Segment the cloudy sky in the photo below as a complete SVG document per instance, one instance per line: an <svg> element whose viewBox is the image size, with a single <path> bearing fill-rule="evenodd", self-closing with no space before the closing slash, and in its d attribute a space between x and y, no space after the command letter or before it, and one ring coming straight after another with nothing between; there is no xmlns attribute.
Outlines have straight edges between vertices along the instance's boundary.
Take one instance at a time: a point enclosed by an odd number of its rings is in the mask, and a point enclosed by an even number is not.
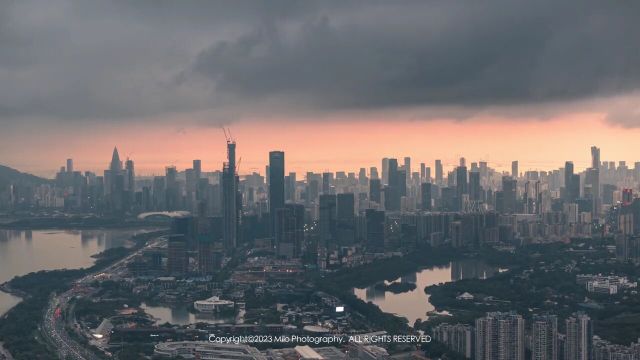
<svg viewBox="0 0 640 360"><path fill-rule="evenodd" d="M640 2L634 1L284 1L185 1L143 0L129 1L9 0L0 2L0 163L47 176L71 156L80 170L104 169L114 145L135 160L140 173L159 173L168 163L186 167L192 158L201 158L207 170L218 168L224 157L223 125L231 128L244 162L241 171L262 170L269 150L285 149L289 170L346 170L377 164L382 156L412 156L415 163L440 158L451 164L461 155L472 161L485 160L500 168L517 159L526 167L544 169L560 166L566 160L574 160L579 168L589 162L589 145L600 145L604 160L640 161Z"/></svg>

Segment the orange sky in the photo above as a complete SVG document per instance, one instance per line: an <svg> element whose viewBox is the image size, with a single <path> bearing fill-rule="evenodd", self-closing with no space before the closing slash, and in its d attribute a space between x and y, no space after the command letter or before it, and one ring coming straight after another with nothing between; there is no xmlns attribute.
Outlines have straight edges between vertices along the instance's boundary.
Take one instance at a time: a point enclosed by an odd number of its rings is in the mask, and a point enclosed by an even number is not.
<svg viewBox="0 0 640 360"><path fill-rule="evenodd" d="M508 121L492 118L480 118L463 122L447 120L429 121L396 120L386 121L382 119L346 121L340 118L311 121L266 121L247 120L230 125L237 143L237 154L242 157L240 172L259 171L263 174L269 150L283 150L286 154L286 171L357 171L359 167L380 166L381 157L398 157L411 156L415 172L422 161L432 166L435 159L442 159L446 167L456 164L460 156L466 157L468 162L484 160L497 169L510 169L511 160L520 160L520 170L559 168L567 160L573 160L578 170L587 167L590 160L590 145L598 145L602 150L602 160L625 160L632 164L640 152L639 129L629 129L608 125L601 114L575 114L543 121L521 119ZM0 163L22 170L50 177L68 156L74 159L76 169L102 172L109 162L113 146L117 145L123 159L129 156L135 161L138 175L161 174L166 165L176 165L180 171L191 166L191 159L201 158L205 172L221 168L225 155L225 139L220 127L200 125L179 126L176 121L153 125L100 125L88 132L83 128L30 135L30 145L25 147L19 136L4 142L0 156Z"/></svg>

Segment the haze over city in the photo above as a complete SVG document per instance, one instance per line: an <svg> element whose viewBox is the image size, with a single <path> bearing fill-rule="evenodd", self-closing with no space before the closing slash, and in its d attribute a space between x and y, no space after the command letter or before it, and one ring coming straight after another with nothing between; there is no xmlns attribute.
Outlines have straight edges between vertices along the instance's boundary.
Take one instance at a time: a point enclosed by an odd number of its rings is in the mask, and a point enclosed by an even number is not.
<svg viewBox="0 0 640 360"><path fill-rule="evenodd" d="M315 1L191 0L0 0L0 360L461 360L640 360L640 33L640 1L542 1L333 0Z"/></svg>

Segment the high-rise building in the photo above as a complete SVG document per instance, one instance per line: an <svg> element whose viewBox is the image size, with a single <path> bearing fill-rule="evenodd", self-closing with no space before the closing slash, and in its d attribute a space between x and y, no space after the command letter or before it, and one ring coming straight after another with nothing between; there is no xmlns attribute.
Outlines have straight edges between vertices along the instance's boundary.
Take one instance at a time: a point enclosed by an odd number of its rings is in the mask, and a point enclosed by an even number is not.
<svg viewBox="0 0 640 360"><path fill-rule="evenodd" d="M512 161L511 168L511 176L515 179L517 179L519 176L519 164L517 160L516 161Z"/></svg>
<svg viewBox="0 0 640 360"><path fill-rule="evenodd" d="M432 184L428 182L426 182L421 184L421 204L422 210L428 211L432 209Z"/></svg>
<svg viewBox="0 0 640 360"><path fill-rule="evenodd" d="M565 187L565 195L564 199L568 202L575 202L579 198L580 194L580 179L578 174L574 174L574 164L570 161L566 161L564 171Z"/></svg>
<svg viewBox="0 0 640 360"><path fill-rule="evenodd" d="M278 257L292 258L299 257L302 244L304 240L304 216L305 212L304 205L298 204L286 204L284 207L276 209L275 232L275 241L276 253Z"/></svg>
<svg viewBox="0 0 640 360"><path fill-rule="evenodd" d="M553 315L539 315L532 318L532 346L531 350L532 354L532 360L558 360L558 325L557 316Z"/></svg>
<svg viewBox="0 0 640 360"><path fill-rule="evenodd" d="M370 167L370 179L379 179L379 176L378 171L376 167Z"/></svg>
<svg viewBox="0 0 640 360"><path fill-rule="evenodd" d="M168 166L165 170L165 206L166 210L170 211L174 211L178 209L179 203L179 188L177 178L177 170L175 166Z"/></svg>
<svg viewBox="0 0 640 360"><path fill-rule="evenodd" d="M591 360L593 334L592 323L590 317L584 313L578 312L565 320L565 333L564 360Z"/></svg>
<svg viewBox="0 0 640 360"><path fill-rule="evenodd" d="M382 176L382 183L383 185L387 185L389 182L389 160L388 158L384 158L383 157L381 166Z"/></svg>
<svg viewBox="0 0 640 360"><path fill-rule="evenodd" d="M481 198L481 194L480 175L479 171L472 171L470 172L469 173L469 200L478 202Z"/></svg>
<svg viewBox="0 0 640 360"><path fill-rule="evenodd" d="M169 274L174 275L183 275L187 273L188 260L187 253L187 243L186 236L182 234L169 235L168 242L168 246L167 269Z"/></svg>
<svg viewBox="0 0 640 360"><path fill-rule="evenodd" d="M238 191L238 177L236 171L236 162L235 158L236 144L234 141L227 141L227 162L223 164L222 184L223 216L224 222L223 231L224 247L227 252L231 252L237 247L237 239L239 220Z"/></svg>
<svg viewBox="0 0 640 360"><path fill-rule="evenodd" d="M381 252L384 251L385 245L385 211L370 209L365 210L366 232L366 246L369 251L377 251Z"/></svg>
<svg viewBox="0 0 640 360"><path fill-rule="evenodd" d="M201 164L201 160L197 159L193 160L193 171L194 169L196 179L200 179L202 171Z"/></svg>
<svg viewBox="0 0 640 360"><path fill-rule="evenodd" d="M66 172L68 173L72 173L74 172L73 159L70 158L66 160Z"/></svg>
<svg viewBox="0 0 640 360"><path fill-rule="evenodd" d="M598 147L594 146L592 146L591 149L592 165L590 166L594 169L599 169L600 167L600 150Z"/></svg>
<svg viewBox="0 0 640 360"><path fill-rule="evenodd" d="M283 151L271 151L269 154L269 210L271 218L271 233L273 237L275 234L275 223L278 209L284 208L285 202L285 156Z"/></svg>
<svg viewBox="0 0 640 360"><path fill-rule="evenodd" d="M443 168L441 160L435 160L435 183L440 186L443 184Z"/></svg>
<svg viewBox="0 0 640 360"><path fill-rule="evenodd" d="M108 206L109 210L113 213L120 214L124 212L125 208L125 180L123 172L122 162L120 160L117 148L115 146L114 148L109 169L104 171L105 191L107 196Z"/></svg>
<svg viewBox="0 0 640 360"><path fill-rule="evenodd" d="M343 193L337 195L337 205L336 228L336 232L338 243L344 246L348 246L353 244L355 240L355 197L353 193Z"/></svg>
<svg viewBox="0 0 640 360"><path fill-rule="evenodd" d="M358 184L362 187L366 187L368 184L368 179L366 173L366 168L360 168L358 175Z"/></svg>
<svg viewBox="0 0 640 360"><path fill-rule="evenodd" d="M377 179L371 178L369 181L369 200L378 204L382 203L381 202L381 180L376 178Z"/></svg>
<svg viewBox="0 0 640 360"><path fill-rule="evenodd" d="M592 163L591 168L587 170L587 175L585 180L586 184L591 186L592 206L592 214L595 219L598 219L600 216L600 209L602 202L600 191L600 163L601 165L600 156L600 150L597 146L592 146L591 149Z"/></svg>
<svg viewBox="0 0 640 360"><path fill-rule="evenodd" d="M406 184L407 183L410 181L411 173L411 158L409 157L405 157L404 160L405 179Z"/></svg>
<svg viewBox="0 0 640 360"><path fill-rule="evenodd" d="M461 160L461 166L457 167L455 172L456 178L456 190L457 210L463 210L463 203L464 195L468 194L468 187L467 170L466 166L462 165L464 162L463 157Z"/></svg>
<svg viewBox="0 0 640 360"><path fill-rule="evenodd" d="M321 194L319 201L319 245L325 248L327 248L336 243L336 210L337 202L336 195L328 194Z"/></svg>
<svg viewBox="0 0 640 360"><path fill-rule="evenodd" d="M445 323L442 323L434 327L433 332L433 338L440 343L444 344L452 351L462 355L465 359L471 359L473 356L473 330L472 326L460 324L453 325Z"/></svg>
<svg viewBox="0 0 640 360"><path fill-rule="evenodd" d="M322 174L322 193L325 194L331 194L331 184L332 176L333 174L329 172L325 172L323 173Z"/></svg>
<svg viewBox="0 0 640 360"><path fill-rule="evenodd" d="M491 312L482 318L476 319L476 340L475 359L480 360L524 360L525 351L524 336L524 319L519 315L512 312L507 313L495 312Z"/></svg>
<svg viewBox="0 0 640 360"><path fill-rule="evenodd" d="M503 213L514 213L517 211L516 206L516 199L517 181L508 176L502 176L502 191L496 193L496 195L501 194L501 198L499 202L496 198L496 211Z"/></svg>
<svg viewBox="0 0 640 360"><path fill-rule="evenodd" d="M284 180L285 188L285 201L288 202L288 201L295 202L296 200L296 173L294 172L290 172L288 176L285 177L285 182Z"/></svg>
<svg viewBox="0 0 640 360"><path fill-rule="evenodd" d="M393 158L388 159L388 184L385 190L385 209L389 210L394 211L400 210L401 202L402 190L401 185L401 181L404 181L404 178L400 179L400 173L398 170L398 166L397 159ZM404 188L406 189L406 184Z"/></svg>

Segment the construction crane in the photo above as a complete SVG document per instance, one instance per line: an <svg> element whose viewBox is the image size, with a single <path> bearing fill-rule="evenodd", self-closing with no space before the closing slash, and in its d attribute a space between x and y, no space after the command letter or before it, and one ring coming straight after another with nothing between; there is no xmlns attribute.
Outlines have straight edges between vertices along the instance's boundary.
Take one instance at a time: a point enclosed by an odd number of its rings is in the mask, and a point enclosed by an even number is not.
<svg viewBox="0 0 640 360"><path fill-rule="evenodd" d="M225 136L226 142L229 143L234 142L234 141L230 128L226 128L223 126L221 127Z"/></svg>

